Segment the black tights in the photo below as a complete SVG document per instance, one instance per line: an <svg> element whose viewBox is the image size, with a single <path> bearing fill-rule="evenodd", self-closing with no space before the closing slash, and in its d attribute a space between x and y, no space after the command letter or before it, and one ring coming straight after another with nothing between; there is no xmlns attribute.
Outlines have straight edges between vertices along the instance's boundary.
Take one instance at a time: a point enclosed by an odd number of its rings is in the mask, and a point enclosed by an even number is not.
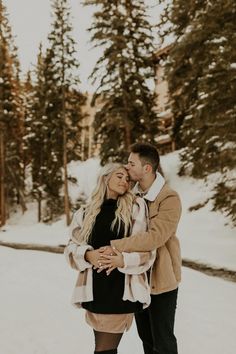
<svg viewBox="0 0 236 354"><path fill-rule="evenodd" d="M94 354L117 354L117 349L110 349L112 350L99 351L95 351Z"/></svg>
<svg viewBox="0 0 236 354"><path fill-rule="evenodd" d="M110 333L95 331L94 329L95 341L95 354L99 353L100 354L116 354L117 352L117 348L122 337L123 333Z"/></svg>

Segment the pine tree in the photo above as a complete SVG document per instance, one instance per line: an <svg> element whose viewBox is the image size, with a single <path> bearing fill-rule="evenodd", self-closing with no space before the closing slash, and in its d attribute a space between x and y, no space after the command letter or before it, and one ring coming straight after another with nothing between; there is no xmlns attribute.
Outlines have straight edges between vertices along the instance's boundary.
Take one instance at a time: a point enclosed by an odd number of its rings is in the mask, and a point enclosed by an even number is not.
<svg viewBox="0 0 236 354"><path fill-rule="evenodd" d="M33 188L32 189L32 194L38 203L38 221L41 221L42 217L42 201L46 194L47 168L46 164L47 158L46 148L48 144L49 138L47 133L48 129L47 124L46 108L47 104L47 96L45 80L45 68L44 59L42 51L42 45L40 44L37 63L35 71L28 75L25 85L26 96L25 109L25 127L26 133L24 138L26 147L28 154L28 161L31 171ZM31 79L31 75L33 75L33 80Z"/></svg>
<svg viewBox="0 0 236 354"><path fill-rule="evenodd" d="M97 98L102 104L102 108L96 113L94 126L97 143L101 145L100 155L103 164L110 158L114 160L122 159L130 144L138 140L153 142L157 128L157 118L154 109L156 99L147 84L147 80L152 81L155 75L153 56L153 41L151 27L146 14L146 6L144 1L122 0L113 1L105 0L86 0L83 4L100 6L93 16L93 23L90 29L92 36L92 43L103 48L103 55L99 59L91 75L98 87L97 87L93 102L96 103Z"/></svg>
<svg viewBox="0 0 236 354"><path fill-rule="evenodd" d="M67 217L67 223L69 223L69 204L67 186L67 166L68 158L75 158L73 151L78 151L79 122L83 117L81 107L85 99L79 90L79 86L78 69L79 65L76 55L76 44L72 36L72 27L70 23L70 9L67 0L56 0L52 2L53 14L53 18L52 29L48 37L49 41L49 45L44 55L41 47L38 59L38 63L36 73L36 81L33 107L32 113L31 146L34 151L32 154L32 170L34 185L38 195L41 193L45 196L47 203L47 219L51 219L56 215L62 211L62 203L61 190L64 183L64 194L65 210Z"/></svg>
<svg viewBox="0 0 236 354"><path fill-rule="evenodd" d="M236 3L232 0L225 2L218 0L211 2L204 0L186 2L182 0L175 0L165 15L166 19L172 23L169 30L175 33L176 40L173 48L170 53L168 71L168 80L172 103L173 112L176 120L175 133L179 145L184 147L182 155L182 166L181 173L185 173L190 170L195 177L203 177L213 172L220 172L223 179L216 188L215 201L215 208L226 210L230 215L235 215L236 210L235 197L235 179L230 171L235 168L236 162L236 108L235 104L236 86ZM222 199L222 193L231 197Z"/></svg>
<svg viewBox="0 0 236 354"><path fill-rule="evenodd" d="M22 85L21 83L22 89L23 104L24 110L24 132L23 141L24 159L23 157L25 169L29 164L31 159L31 155L32 155L30 146L29 142L30 138L29 134L31 133L32 110L32 109L34 93L34 86L32 80L32 72L28 71L26 75L22 80Z"/></svg>
<svg viewBox="0 0 236 354"><path fill-rule="evenodd" d="M23 154L23 142L24 126L20 79L19 78L19 64L17 56L17 49L14 44L14 41L8 19L6 8L0 0L0 127L1 131L0 133L1 157L0 161L1 169L1 222L3 225L9 213L9 209L15 202L20 203L23 211L27 210L24 200L24 171L22 162ZM7 205L8 210L5 209Z"/></svg>

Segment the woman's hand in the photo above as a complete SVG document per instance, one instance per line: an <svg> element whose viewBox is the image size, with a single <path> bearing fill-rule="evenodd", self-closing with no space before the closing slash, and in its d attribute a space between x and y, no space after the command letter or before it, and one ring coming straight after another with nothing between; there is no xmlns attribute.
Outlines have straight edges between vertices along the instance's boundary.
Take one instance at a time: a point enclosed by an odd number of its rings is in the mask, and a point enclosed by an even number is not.
<svg viewBox="0 0 236 354"><path fill-rule="evenodd" d="M85 256L85 260L91 264L92 264L95 269L99 267L99 259L101 254L99 250L100 249L95 249L97 250L90 250L86 251Z"/></svg>
<svg viewBox="0 0 236 354"><path fill-rule="evenodd" d="M85 260L91 264L93 265L94 269L98 269L99 268L98 272L102 271L105 268L101 269L101 267L102 265L100 261L101 255L114 255L113 249L109 246L99 247L101 248L94 250L90 250L86 251L85 256Z"/></svg>
<svg viewBox="0 0 236 354"><path fill-rule="evenodd" d="M98 272L102 271L102 270L106 269L106 274L109 275L114 269L118 267L120 268L124 267L124 262L122 253L117 250L113 248L113 250L112 248L113 254L106 254L105 252L101 253L100 252L100 257L98 260L99 268Z"/></svg>

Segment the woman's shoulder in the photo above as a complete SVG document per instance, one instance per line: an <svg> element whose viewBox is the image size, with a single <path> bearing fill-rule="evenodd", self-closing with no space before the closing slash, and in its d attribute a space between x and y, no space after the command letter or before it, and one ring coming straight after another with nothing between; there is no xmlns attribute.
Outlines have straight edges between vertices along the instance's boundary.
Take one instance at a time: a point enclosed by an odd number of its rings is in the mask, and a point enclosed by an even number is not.
<svg viewBox="0 0 236 354"><path fill-rule="evenodd" d="M139 196L135 196L134 198L133 205L135 205L139 207L146 207L147 204L146 203L144 199L145 198L143 198Z"/></svg>
<svg viewBox="0 0 236 354"><path fill-rule="evenodd" d="M146 202L145 201L142 197L136 196L135 197L133 204L133 214L134 218L137 217L138 214L142 214L147 215L147 211L148 211Z"/></svg>
<svg viewBox="0 0 236 354"><path fill-rule="evenodd" d="M73 214L73 220L75 220L80 223L81 222L83 221L85 215L86 209L86 205L82 205L84 206L80 206L79 209L75 210Z"/></svg>

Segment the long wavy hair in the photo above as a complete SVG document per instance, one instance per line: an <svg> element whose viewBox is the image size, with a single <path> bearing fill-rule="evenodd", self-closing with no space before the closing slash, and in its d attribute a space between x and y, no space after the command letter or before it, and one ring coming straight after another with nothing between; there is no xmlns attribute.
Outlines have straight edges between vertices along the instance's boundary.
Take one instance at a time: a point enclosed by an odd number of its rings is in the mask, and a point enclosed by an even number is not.
<svg viewBox="0 0 236 354"><path fill-rule="evenodd" d="M84 214L84 218L82 227L79 232L75 236L76 240L80 243L87 243L88 241L95 223L96 218L100 211L103 203L107 195L108 187L108 183L111 176L114 172L120 168L124 168L123 164L113 163L109 163L102 168L99 176L97 185L94 190L91 197L90 201L86 207ZM134 199L133 193L129 190L122 195L119 195L117 201L117 208L115 213L115 217L111 225L111 229L115 229L114 228L116 224L117 226L118 233L122 224L124 227L124 236L127 237L132 223L131 214L132 216L132 207Z"/></svg>

